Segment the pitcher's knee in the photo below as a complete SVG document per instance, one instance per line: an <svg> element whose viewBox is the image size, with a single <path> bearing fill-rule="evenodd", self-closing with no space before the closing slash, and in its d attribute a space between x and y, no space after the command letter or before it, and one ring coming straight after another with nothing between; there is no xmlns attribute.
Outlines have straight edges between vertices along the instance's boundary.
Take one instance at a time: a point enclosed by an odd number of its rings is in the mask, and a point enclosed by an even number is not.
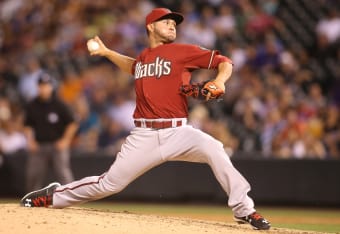
<svg viewBox="0 0 340 234"><path fill-rule="evenodd" d="M206 141L201 142L199 147L200 147L201 152L202 152L207 155L213 155L217 153L215 152L220 152L224 151L223 146L223 144L219 141L212 138L213 139L204 140Z"/></svg>

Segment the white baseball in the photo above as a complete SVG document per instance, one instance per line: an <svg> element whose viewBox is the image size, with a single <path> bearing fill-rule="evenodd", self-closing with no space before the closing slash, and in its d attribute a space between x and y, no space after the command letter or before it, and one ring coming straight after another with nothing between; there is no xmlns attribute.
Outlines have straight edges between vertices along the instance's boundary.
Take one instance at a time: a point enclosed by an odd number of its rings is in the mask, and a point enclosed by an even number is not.
<svg viewBox="0 0 340 234"><path fill-rule="evenodd" d="M98 50L100 46L99 47L99 43L93 40L91 40L87 42L87 46L89 51L93 51Z"/></svg>

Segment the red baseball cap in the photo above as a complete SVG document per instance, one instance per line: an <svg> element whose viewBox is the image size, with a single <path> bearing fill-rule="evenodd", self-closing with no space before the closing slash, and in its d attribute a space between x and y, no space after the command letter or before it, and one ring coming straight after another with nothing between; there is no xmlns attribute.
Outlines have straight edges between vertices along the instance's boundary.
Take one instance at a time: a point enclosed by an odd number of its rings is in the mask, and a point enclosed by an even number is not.
<svg viewBox="0 0 340 234"><path fill-rule="evenodd" d="M181 23L182 22L184 18L182 14L176 12L172 12L172 11L166 8L155 8L146 16L145 25L155 22L159 20L166 19L173 19L176 23L177 25Z"/></svg>

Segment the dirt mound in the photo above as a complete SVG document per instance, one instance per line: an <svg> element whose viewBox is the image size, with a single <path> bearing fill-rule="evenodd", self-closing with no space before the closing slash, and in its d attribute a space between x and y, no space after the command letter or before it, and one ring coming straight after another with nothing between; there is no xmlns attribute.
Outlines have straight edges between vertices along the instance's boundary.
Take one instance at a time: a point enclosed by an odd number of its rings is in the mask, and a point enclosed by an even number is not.
<svg viewBox="0 0 340 234"><path fill-rule="evenodd" d="M130 213L126 212L122 213L108 212L99 210L80 208L54 209L38 208L29 208L21 207L16 204L0 204L0 233L27 234L62 234L66 233L75 234L91 234L95 233L106 234L118 233L116 234L169 234L167 233L191 234L210 233L208 234L221 233L228 233L232 234L245 233L258 233L260 232L252 230L249 225L240 225L232 223L215 222L209 221L190 219L171 217L165 217L153 215L143 215ZM284 234L289 233L301 233L308 234L305 232L273 228L269 231L260 233L280 233Z"/></svg>

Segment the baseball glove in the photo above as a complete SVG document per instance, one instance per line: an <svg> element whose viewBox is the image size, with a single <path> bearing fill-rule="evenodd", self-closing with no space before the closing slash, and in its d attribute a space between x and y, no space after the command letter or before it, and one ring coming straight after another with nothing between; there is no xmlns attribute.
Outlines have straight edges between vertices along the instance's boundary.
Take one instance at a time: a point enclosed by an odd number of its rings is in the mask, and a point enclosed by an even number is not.
<svg viewBox="0 0 340 234"><path fill-rule="evenodd" d="M206 100L219 99L224 93L224 91L215 84L213 80L208 80L203 82L199 83L183 85L180 88L180 92L186 96L190 96L197 99L202 100Z"/></svg>

